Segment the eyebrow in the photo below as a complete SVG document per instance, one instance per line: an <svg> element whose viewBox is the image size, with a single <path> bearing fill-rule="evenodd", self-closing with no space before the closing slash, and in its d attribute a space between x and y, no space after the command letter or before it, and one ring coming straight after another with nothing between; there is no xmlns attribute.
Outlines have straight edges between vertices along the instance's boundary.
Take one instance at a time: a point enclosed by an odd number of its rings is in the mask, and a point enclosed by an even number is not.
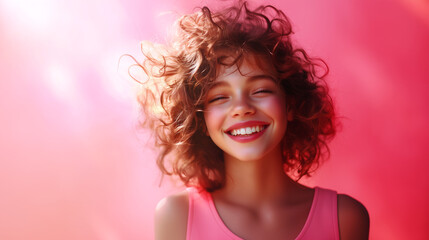
<svg viewBox="0 0 429 240"><path fill-rule="evenodd" d="M266 79L271 80L276 83L276 79L272 76L264 74L258 74L260 75L249 76L246 81L251 82L256 81L262 79ZM228 81L222 80L220 81L212 83L214 84L210 87L213 88L222 86L226 86L229 85Z"/></svg>

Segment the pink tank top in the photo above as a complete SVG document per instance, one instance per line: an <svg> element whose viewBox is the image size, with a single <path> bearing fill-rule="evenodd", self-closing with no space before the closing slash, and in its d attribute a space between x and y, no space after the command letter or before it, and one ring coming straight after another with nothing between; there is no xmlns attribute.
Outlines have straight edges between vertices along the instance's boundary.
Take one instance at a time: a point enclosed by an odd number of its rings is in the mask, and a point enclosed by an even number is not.
<svg viewBox="0 0 429 240"><path fill-rule="evenodd" d="M194 188L188 188L189 196L189 206L187 230L187 240L238 240L243 240L228 229L221 219L217 211L210 193L204 191L200 192ZM316 187L311 208L305 224L296 240L339 240L339 235L337 209L337 192L330 190Z"/></svg>

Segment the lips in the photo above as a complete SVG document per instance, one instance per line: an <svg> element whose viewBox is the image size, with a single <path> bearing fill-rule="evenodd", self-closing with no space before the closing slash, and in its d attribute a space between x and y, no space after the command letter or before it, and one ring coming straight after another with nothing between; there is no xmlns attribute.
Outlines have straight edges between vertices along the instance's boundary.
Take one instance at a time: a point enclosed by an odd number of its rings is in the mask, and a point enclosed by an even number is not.
<svg viewBox="0 0 429 240"><path fill-rule="evenodd" d="M255 140L261 136L269 125L269 123L261 121L248 121L246 122L238 123L233 125L224 131L231 139L241 143L249 142Z"/></svg>

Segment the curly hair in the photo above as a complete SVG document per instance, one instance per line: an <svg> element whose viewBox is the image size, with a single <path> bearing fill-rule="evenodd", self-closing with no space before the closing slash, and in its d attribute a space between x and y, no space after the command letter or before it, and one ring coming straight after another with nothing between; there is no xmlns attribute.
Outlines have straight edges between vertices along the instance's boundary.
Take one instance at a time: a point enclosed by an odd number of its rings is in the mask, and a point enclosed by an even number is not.
<svg viewBox="0 0 429 240"><path fill-rule="evenodd" d="M143 86L139 101L144 111L143 126L150 128L155 132L155 145L161 149L157 163L163 174L178 176L187 185L197 185L209 191L213 191L223 186L225 181L225 172L223 153L206 134L206 127L204 119L204 100L218 73L217 66L239 64L247 55L260 56L274 67L280 86L284 90L289 108L293 113L293 120L289 122L283 141L283 149L285 170L299 179L311 173L319 164L320 159L330 153L327 143L336 133L336 121L333 104L324 78L329 71L323 60L310 58L303 49L295 47L289 37L293 34L290 22L283 12L270 5L250 10L246 2L241 2L237 5L218 12L211 11L207 6L194 13L182 16L176 23L177 31L169 45L156 45L146 42L141 43L145 61L136 64L146 72L147 80L141 82ZM234 61L226 62L233 55ZM319 75L319 69L325 70Z"/></svg>

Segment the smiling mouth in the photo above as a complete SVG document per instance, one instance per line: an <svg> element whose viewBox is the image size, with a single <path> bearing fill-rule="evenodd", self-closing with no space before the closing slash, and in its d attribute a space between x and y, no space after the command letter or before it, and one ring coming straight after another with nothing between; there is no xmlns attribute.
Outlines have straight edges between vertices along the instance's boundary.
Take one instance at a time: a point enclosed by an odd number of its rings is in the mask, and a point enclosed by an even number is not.
<svg viewBox="0 0 429 240"><path fill-rule="evenodd" d="M230 135L235 136L250 136L254 134L258 133L264 130L268 125L259 125L255 126L242 128L233 129L233 130L226 132Z"/></svg>

